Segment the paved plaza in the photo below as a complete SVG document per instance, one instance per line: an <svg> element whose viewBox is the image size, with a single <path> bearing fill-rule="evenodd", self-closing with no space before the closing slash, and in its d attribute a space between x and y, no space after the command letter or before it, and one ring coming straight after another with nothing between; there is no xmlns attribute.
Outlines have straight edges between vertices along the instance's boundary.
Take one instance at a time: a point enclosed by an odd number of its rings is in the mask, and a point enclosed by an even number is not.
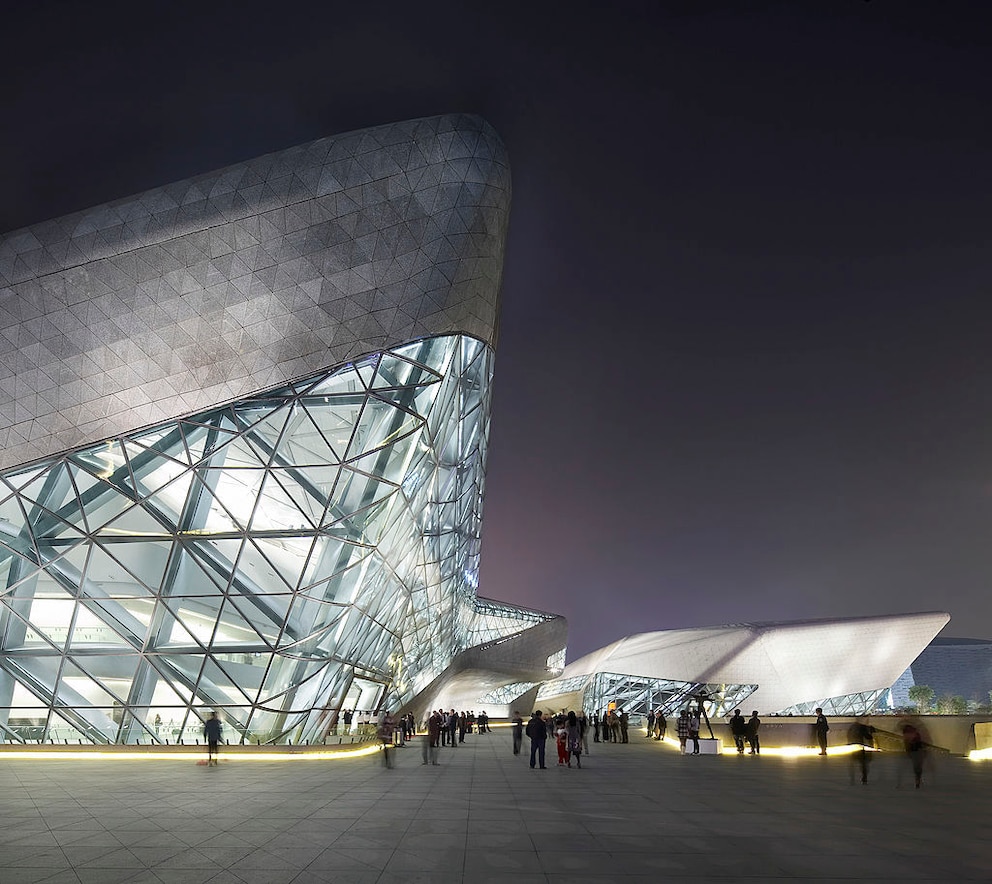
<svg viewBox="0 0 992 884"><path fill-rule="evenodd" d="M513 757L507 729L468 737L463 747L441 749L439 766L423 766L417 746L395 751L396 767L384 770L376 756L331 760L254 761L232 756L216 767L204 767L188 756L171 759L23 759L0 755L0 884L116 884L121 881L154 884L280 884L495 881L518 884L736 881L988 881L992 862L987 826L992 816L992 766L946 756L927 771L923 789L914 790L910 774L897 789L901 758L878 757L867 786L852 782L846 758L688 757L637 734L628 745L593 744L581 770L557 767L549 743L548 770L530 770L525 756Z"/></svg>

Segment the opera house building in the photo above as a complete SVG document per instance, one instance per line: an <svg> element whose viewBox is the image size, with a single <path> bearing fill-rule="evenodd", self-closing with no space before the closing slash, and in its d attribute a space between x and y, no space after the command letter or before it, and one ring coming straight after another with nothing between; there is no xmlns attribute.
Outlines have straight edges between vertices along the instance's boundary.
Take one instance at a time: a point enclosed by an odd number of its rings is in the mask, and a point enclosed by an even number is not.
<svg viewBox="0 0 992 884"><path fill-rule="evenodd" d="M163 743L201 735L206 710L217 710L234 738L253 742L320 740L344 709L375 710L435 699L439 686L470 673L481 686L544 680L564 661L564 619L477 597L481 519L503 252L511 195L505 148L480 118L458 115L411 121L327 138L7 234L0 244L0 742Z"/></svg>
<svg viewBox="0 0 992 884"><path fill-rule="evenodd" d="M210 710L219 712L231 742L318 742L332 733L343 710L487 708L495 715L539 701L590 709L614 701L636 712L706 693L714 714L744 700L775 712L825 700L867 703L894 682L947 621L943 614L661 632L625 638L564 668L567 623L559 617L478 596L482 512L503 255L511 199L505 148L479 117L448 114L329 137L0 236L0 743L162 743L196 739Z"/></svg>

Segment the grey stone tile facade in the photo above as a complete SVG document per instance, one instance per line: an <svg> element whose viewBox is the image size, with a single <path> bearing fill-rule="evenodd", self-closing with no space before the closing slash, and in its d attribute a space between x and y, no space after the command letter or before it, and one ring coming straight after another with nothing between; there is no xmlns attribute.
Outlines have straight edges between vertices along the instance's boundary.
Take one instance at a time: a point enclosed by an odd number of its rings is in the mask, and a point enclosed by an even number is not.
<svg viewBox="0 0 992 884"><path fill-rule="evenodd" d="M504 148L492 128L477 116L447 115L387 125L322 139L6 234L0 240L0 468L7 468L268 389L390 345L433 335L464 333L495 344L503 247L510 200L509 168Z"/></svg>

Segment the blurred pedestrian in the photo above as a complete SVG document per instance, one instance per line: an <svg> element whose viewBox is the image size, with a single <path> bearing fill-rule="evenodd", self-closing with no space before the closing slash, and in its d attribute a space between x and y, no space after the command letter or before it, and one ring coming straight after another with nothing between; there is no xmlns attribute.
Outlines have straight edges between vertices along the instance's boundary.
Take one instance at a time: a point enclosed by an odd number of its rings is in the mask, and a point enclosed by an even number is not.
<svg viewBox="0 0 992 884"><path fill-rule="evenodd" d="M216 712L212 711L210 716L204 724L203 732L207 742L208 752L208 757L207 764L216 766L218 763L219 745L222 735L222 726Z"/></svg>
<svg viewBox="0 0 992 884"><path fill-rule="evenodd" d="M867 784L872 754L875 747L874 728L868 724L866 720L859 716L848 730L848 743L857 747L852 754L851 780L853 784L854 773L856 769L860 771L860 780L861 784Z"/></svg>
<svg viewBox="0 0 992 884"><path fill-rule="evenodd" d="M905 753L913 773L915 788L920 788L922 784L922 778L926 754L926 743L920 729L914 724L910 722L903 722L901 732ZM901 774L897 784L901 786Z"/></svg>
<svg viewBox="0 0 992 884"><path fill-rule="evenodd" d="M523 721L518 710L514 710L513 714L512 725L513 755L519 755L521 749L523 734Z"/></svg>

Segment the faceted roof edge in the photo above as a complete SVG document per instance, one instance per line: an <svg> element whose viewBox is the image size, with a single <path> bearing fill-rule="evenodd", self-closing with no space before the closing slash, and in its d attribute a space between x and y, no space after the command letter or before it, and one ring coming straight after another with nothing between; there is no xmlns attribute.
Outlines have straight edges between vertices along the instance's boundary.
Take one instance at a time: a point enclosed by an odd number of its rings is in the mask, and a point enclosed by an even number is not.
<svg viewBox="0 0 992 884"><path fill-rule="evenodd" d="M505 149L492 128L478 116L455 114L396 123L323 138L0 236L0 468L19 464L253 393L406 340L463 332L494 346L511 184Z"/></svg>

